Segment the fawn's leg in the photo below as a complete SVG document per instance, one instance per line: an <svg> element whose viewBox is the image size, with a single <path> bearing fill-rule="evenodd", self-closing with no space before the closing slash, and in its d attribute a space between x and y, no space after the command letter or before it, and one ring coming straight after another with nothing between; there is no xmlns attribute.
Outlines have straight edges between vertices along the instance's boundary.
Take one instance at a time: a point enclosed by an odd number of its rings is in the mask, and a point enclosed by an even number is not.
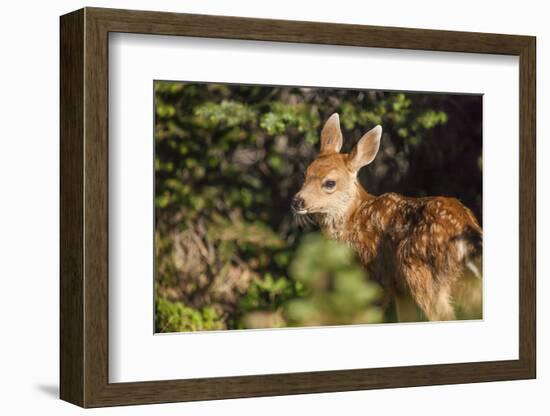
<svg viewBox="0 0 550 416"><path fill-rule="evenodd" d="M455 319L455 315L451 300L451 289L446 285L439 287L438 289L433 295L430 302L426 305L426 309L425 311L426 315L430 321L436 321L453 320Z"/></svg>
<svg viewBox="0 0 550 416"><path fill-rule="evenodd" d="M428 267L416 264L406 270L406 278L412 297L430 321L453 320L455 316L451 301L451 293L449 285L440 279L437 284L431 271Z"/></svg>

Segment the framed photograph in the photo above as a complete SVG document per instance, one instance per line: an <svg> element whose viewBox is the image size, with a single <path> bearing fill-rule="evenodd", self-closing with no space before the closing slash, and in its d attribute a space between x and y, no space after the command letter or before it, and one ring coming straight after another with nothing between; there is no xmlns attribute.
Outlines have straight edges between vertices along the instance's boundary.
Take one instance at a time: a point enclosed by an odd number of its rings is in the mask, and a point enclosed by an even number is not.
<svg viewBox="0 0 550 416"><path fill-rule="evenodd" d="M535 277L535 37L91 8L61 16L61 211L60 398L83 407L93 407L536 378Z"/></svg>

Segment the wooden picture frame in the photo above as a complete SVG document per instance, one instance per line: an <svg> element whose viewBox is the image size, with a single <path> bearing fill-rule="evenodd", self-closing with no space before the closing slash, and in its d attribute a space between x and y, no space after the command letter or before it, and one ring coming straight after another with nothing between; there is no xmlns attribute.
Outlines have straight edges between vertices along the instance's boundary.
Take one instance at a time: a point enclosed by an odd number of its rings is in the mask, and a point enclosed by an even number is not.
<svg viewBox="0 0 550 416"><path fill-rule="evenodd" d="M91 8L86 8L61 16L61 96L61 148L60 337L60 395L62 399L83 407L91 407L342 391L536 378L535 276L536 218L535 160L535 105L535 37L522 36L412 29L169 13ZM109 383L108 374L108 95L108 35L114 32L321 44L509 55L519 56L520 182L519 352L519 359L515 360L281 374L123 383Z"/></svg>

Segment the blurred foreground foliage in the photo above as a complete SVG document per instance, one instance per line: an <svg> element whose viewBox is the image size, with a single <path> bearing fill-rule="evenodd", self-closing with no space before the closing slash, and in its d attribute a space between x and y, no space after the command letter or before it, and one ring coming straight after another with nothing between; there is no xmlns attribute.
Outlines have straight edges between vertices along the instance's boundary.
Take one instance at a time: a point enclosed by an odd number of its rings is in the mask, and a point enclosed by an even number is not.
<svg viewBox="0 0 550 416"><path fill-rule="evenodd" d="M290 326L306 326L370 323L382 322L383 318L381 310L372 304L381 298L381 289L376 283L369 281L364 269L355 258L354 254L350 248L344 244L326 239L318 234L309 234L302 240L290 268L291 275L297 282L301 282L307 290L306 295L302 298L290 300L285 306L285 315Z"/></svg>
<svg viewBox="0 0 550 416"><path fill-rule="evenodd" d="M384 127L382 148L374 163L360 172L360 180L371 193L398 192L412 196L447 195L458 197L481 218L481 173L481 151L481 100L479 96L286 87L272 87L155 81L155 168L156 332L380 322L388 320L375 306L381 296L379 288L371 282L346 248L315 235L299 240L305 232L296 227L289 209L290 199L300 187L306 168L318 151L319 130L330 114L339 112L345 140L343 151L348 151L363 133L378 123Z"/></svg>

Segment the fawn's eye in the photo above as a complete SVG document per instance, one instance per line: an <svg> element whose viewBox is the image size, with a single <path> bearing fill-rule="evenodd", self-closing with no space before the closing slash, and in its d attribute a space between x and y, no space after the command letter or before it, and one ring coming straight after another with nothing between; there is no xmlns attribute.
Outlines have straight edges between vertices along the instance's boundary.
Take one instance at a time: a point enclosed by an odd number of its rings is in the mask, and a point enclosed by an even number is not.
<svg viewBox="0 0 550 416"><path fill-rule="evenodd" d="M330 190L331 189L333 189L335 187L336 183L334 180L327 180L323 183L323 187Z"/></svg>

